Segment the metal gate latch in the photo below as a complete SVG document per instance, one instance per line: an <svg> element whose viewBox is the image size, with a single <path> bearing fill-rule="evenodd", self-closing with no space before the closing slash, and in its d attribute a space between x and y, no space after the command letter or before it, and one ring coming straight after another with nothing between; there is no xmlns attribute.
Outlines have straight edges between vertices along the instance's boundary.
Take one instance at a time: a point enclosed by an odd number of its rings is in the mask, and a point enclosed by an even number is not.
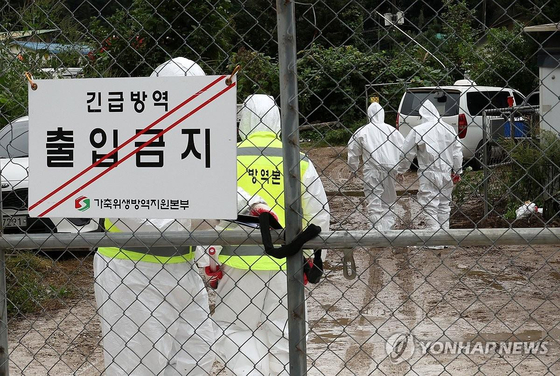
<svg viewBox="0 0 560 376"><path fill-rule="evenodd" d="M343 269L343 273L345 278L350 280L356 278L356 268L355 261L353 255L353 249L349 248L351 249L343 249L344 256L342 259Z"/></svg>

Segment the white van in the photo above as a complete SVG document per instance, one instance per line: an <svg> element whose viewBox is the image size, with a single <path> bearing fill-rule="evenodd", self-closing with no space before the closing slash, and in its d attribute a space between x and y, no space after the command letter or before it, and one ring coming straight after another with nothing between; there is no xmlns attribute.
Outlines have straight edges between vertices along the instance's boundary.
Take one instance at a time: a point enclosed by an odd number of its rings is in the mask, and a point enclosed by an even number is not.
<svg viewBox="0 0 560 376"><path fill-rule="evenodd" d="M525 98L521 93L511 88L479 86L473 81L465 79L457 81L451 86L410 88L404 93L400 103L396 121L396 126L405 137L410 132L411 128L421 123L421 118L419 114L419 109L424 100L430 100L437 108L443 120L455 128L463 145L463 157L466 162L476 156L475 164L480 165L483 141L482 112L487 109L509 107L508 97L513 97L513 105L521 105Z"/></svg>

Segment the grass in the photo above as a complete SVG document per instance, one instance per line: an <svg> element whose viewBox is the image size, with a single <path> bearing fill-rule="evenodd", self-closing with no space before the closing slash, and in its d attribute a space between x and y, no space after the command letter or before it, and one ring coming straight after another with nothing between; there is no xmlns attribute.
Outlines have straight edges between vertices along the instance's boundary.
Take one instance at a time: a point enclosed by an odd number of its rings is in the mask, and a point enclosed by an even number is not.
<svg viewBox="0 0 560 376"><path fill-rule="evenodd" d="M6 256L6 286L8 301L8 316L13 317L64 307L64 299L71 298L76 295L77 289L75 284L71 282L69 275L60 264L47 257L38 256L31 252L20 251Z"/></svg>

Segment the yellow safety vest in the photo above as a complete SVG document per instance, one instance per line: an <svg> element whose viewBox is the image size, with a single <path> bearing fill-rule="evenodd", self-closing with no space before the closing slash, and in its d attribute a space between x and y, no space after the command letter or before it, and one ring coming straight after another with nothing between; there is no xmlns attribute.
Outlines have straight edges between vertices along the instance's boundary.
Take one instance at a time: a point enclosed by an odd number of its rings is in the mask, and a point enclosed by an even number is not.
<svg viewBox="0 0 560 376"><path fill-rule="evenodd" d="M127 247L127 250L116 247L99 247L97 251L104 256L112 258L154 263L169 264L186 262L194 258L194 249L190 246L182 246L176 247L172 246L164 247L153 247L151 248L147 247ZM123 232L115 225L109 219L105 218L104 223L105 229L109 232Z"/></svg>
<svg viewBox="0 0 560 376"><path fill-rule="evenodd" d="M284 181L282 149L282 143L273 132L256 132L237 145L237 174L238 186L242 188L250 195L257 195L264 199L271 208L278 216L280 224L284 227L285 222ZM223 246L219 258L220 263L239 269L266 270L278 270L285 269L286 260L273 258L264 254L264 248L260 246ZM300 163L301 177L305 174L309 165L308 159L302 154Z"/></svg>

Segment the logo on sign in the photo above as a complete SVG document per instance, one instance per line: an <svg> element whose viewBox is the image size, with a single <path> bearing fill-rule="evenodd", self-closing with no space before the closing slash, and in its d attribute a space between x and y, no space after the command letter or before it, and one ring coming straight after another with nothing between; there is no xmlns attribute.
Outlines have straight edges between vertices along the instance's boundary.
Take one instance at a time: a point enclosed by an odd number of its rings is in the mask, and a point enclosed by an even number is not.
<svg viewBox="0 0 560 376"><path fill-rule="evenodd" d="M81 196L75 199L75 208L82 212L88 210L90 207L90 199L84 196Z"/></svg>

